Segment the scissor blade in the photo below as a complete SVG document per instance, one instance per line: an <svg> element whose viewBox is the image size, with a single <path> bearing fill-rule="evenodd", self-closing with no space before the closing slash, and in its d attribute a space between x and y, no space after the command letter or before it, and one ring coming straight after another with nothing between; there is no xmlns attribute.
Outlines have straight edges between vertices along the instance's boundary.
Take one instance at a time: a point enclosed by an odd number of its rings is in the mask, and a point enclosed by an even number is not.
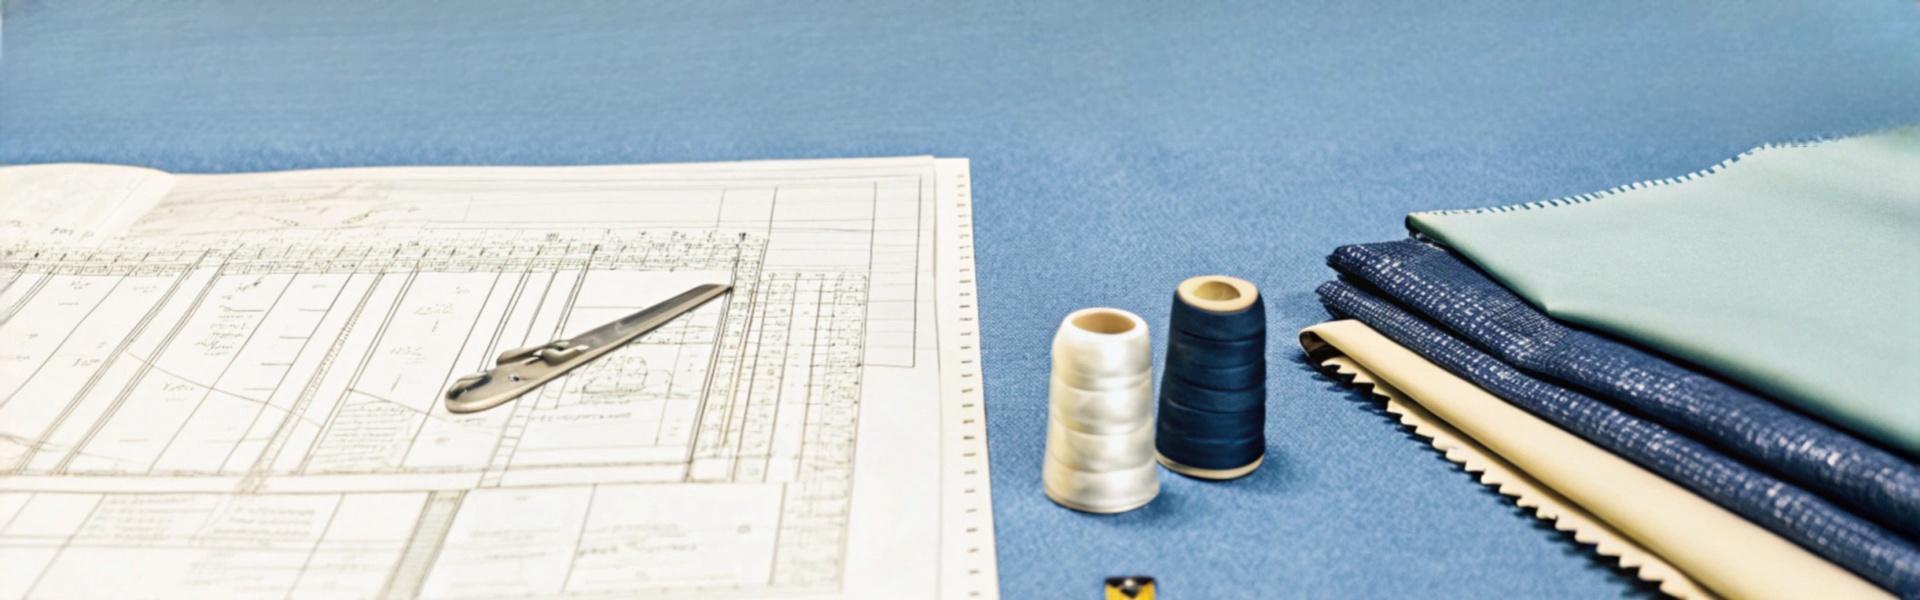
<svg viewBox="0 0 1920 600"><path fill-rule="evenodd" d="M708 284L698 286L671 299L571 338L507 352L493 369L460 378L445 394L445 403L449 411L457 413L475 412L503 404L601 356L649 331L658 327L730 290L730 285Z"/></svg>
<svg viewBox="0 0 1920 600"><path fill-rule="evenodd" d="M618 344L654 329L728 291L730 286L722 284L705 284L693 288L674 297L609 323L600 326L568 339L576 346L598 347L609 344Z"/></svg>

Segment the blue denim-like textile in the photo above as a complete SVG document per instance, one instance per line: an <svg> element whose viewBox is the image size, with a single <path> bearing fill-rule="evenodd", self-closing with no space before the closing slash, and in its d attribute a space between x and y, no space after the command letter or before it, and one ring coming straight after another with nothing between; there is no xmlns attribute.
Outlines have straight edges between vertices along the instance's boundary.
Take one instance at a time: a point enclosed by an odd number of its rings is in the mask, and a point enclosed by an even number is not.
<svg viewBox="0 0 1920 600"><path fill-rule="evenodd" d="M1511 366L1607 399L1833 500L1912 539L1920 534L1920 467L1892 453L1764 398L1645 350L1554 320L1450 250L1416 240L1344 246L1329 256L1329 263L1340 273L1363 280L1394 301L1431 320Z"/></svg>
<svg viewBox="0 0 1920 600"><path fill-rule="evenodd" d="M1598 399L1537 379L1481 351L1413 313L1344 281L1325 282L1317 292L1334 315L1355 317L1400 344L1499 397L1686 488L1852 572L1903 597L1920 596L1920 549L1897 535L1814 494L1751 467L1664 426L1626 412Z"/></svg>
<svg viewBox="0 0 1920 600"><path fill-rule="evenodd" d="M813 3L466 0L450 2L179 0L0 1L0 164L78 161L139 164L178 172L226 172L390 165L561 165L936 154L972 158L981 359L1000 594L1007 599L1095 596L1106 576L1153 574L1167 594L1206 600L1417 597L1425 600L1641 598L1658 594L1606 564L1567 550L1573 542L1461 481L1458 470L1405 438L1365 397L1329 382L1300 360L1294 332L1325 317L1312 291L1323 279L1326 252L1346 242L1393 239L1408 212L1534 200L1697 170L1760 143L1851 134L1915 120L1920 86L1920 13L1911 2L1758 0L1738 4L1652 0L1509 2L1261 0L1185 3L1127 1ZM1148 321L1163 360L1169 294L1182 279L1204 273L1235 274L1258 285L1269 308L1267 463L1231 483L1164 477L1160 499L1132 513L1094 516L1061 508L1042 493L1051 339L1063 315L1091 305L1127 308Z"/></svg>

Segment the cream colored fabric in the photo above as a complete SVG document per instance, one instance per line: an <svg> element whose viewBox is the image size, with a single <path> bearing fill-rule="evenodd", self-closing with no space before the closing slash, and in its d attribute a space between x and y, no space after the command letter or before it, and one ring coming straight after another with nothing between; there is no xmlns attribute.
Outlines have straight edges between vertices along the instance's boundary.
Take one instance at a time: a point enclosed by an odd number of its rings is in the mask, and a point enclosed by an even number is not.
<svg viewBox="0 0 1920 600"><path fill-rule="evenodd" d="M1842 569L1684 489L1513 406L1416 355L1355 320L1319 324L1302 331L1301 342L1316 363L1342 355L1386 385L1538 483L1681 572L1712 593L1729 598L1891 598L1888 593Z"/></svg>
<svg viewBox="0 0 1920 600"><path fill-rule="evenodd" d="M1350 384L1366 388L1385 402L1386 410L1419 435L1428 438L1432 446L1470 473L1479 473L1480 482L1515 500L1519 506L1533 510L1536 516L1553 523L1557 530L1572 532L1578 542L1592 545L1597 553L1618 559L1622 566L1633 570L1641 579L1658 584L1663 593L1682 600L1710 600L1716 597L1662 559L1535 480L1430 413L1402 393L1379 381L1375 375L1345 355L1334 355L1318 361L1321 367L1335 370L1342 376L1351 378Z"/></svg>

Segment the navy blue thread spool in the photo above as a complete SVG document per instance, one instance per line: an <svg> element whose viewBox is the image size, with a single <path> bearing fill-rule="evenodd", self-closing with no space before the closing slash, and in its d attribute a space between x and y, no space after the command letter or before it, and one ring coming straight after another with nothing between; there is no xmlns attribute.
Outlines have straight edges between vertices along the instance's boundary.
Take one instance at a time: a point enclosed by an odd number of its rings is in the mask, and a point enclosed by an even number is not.
<svg viewBox="0 0 1920 600"><path fill-rule="evenodd" d="M1266 323L1263 303L1254 285L1242 279L1218 275L1193 277L1182 282L1175 292L1168 334L1169 350L1161 384L1156 428L1156 455L1160 463L1173 471L1197 478L1222 480L1241 477L1258 468L1264 459Z"/></svg>

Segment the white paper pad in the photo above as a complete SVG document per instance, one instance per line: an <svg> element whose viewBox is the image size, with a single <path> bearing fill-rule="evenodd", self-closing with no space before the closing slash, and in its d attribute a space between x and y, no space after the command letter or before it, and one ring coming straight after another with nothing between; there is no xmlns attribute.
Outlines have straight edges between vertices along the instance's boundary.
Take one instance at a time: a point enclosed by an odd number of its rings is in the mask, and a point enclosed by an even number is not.
<svg viewBox="0 0 1920 600"><path fill-rule="evenodd" d="M599 167L350 169L238 175L177 175L88 164L1 168L0 186L0 207L25 207L0 214L11 240L0 246L0 597L306 598L997 597L975 306L967 161L917 158ZM733 282L735 291L542 389L494 410L455 416L440 396L455 377L489 367L498 352L583 331L704 282Z"/></svg>

